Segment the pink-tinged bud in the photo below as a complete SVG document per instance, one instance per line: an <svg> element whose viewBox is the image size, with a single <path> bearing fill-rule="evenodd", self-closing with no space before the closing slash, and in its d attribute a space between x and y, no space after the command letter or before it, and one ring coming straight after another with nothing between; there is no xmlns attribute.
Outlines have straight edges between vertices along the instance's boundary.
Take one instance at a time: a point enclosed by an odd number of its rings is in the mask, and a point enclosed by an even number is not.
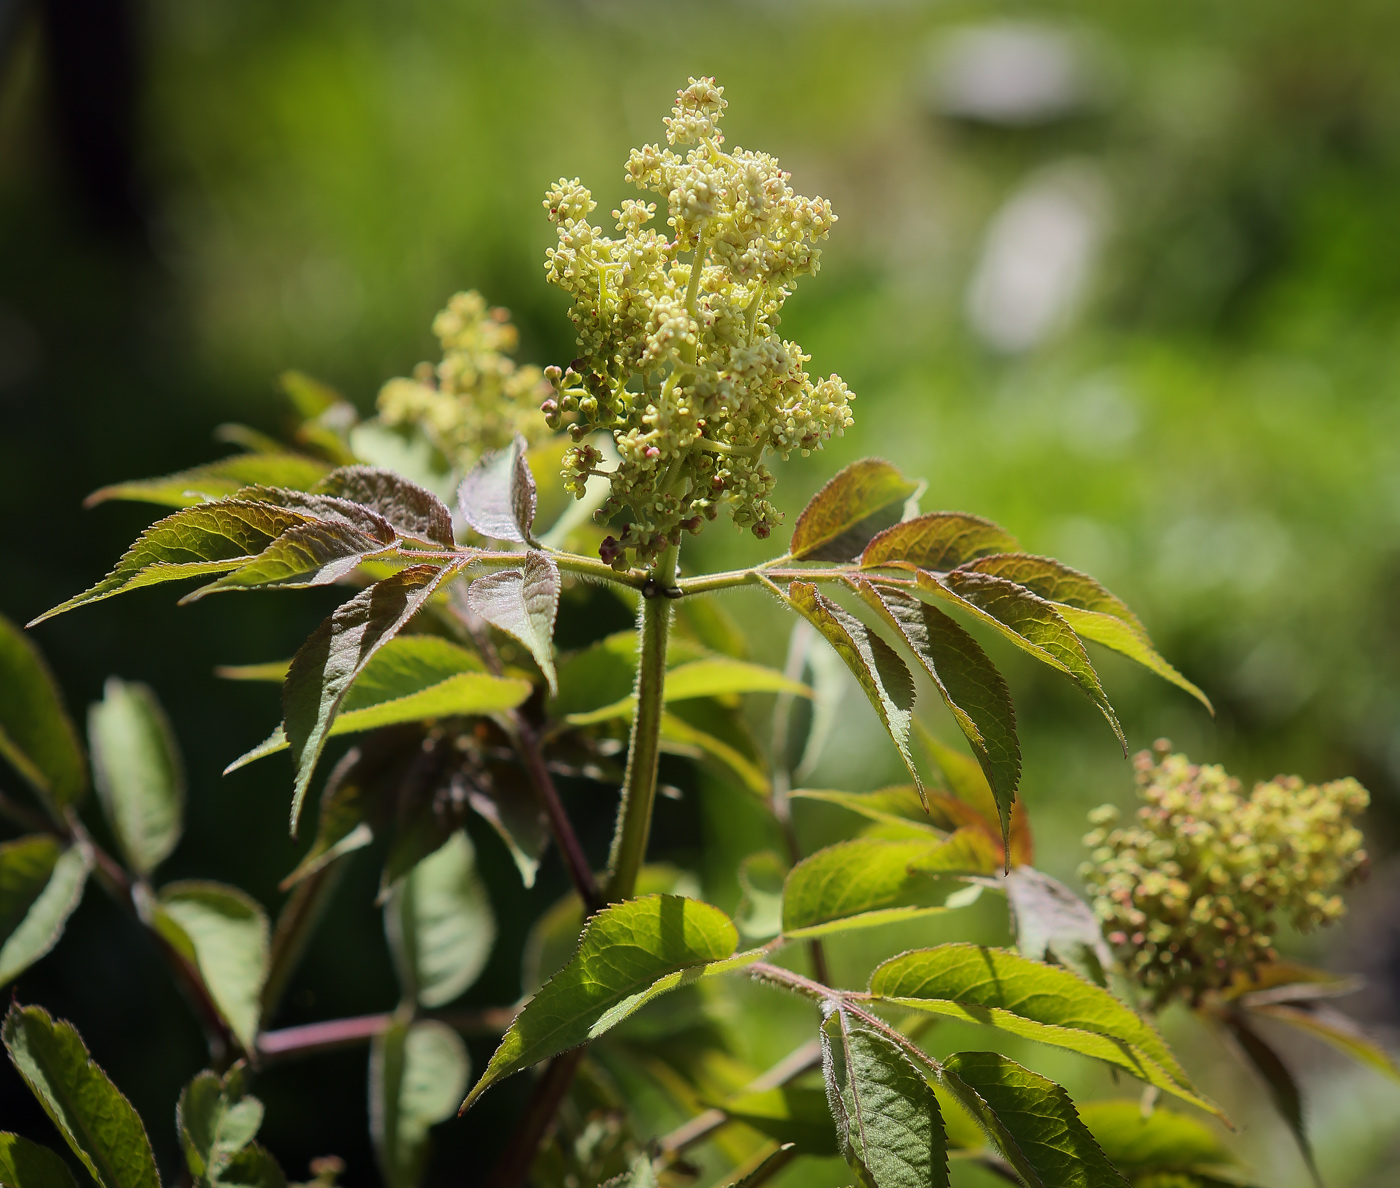
<svg viewBox="0 0 1400 1188"><path fill-rule="evenodd" d="M768 522L760 520L753 525L752 531L755 537L759 539L767 539L771 533L771 527Z"/></svg>
<svg viewBox="0 0 1400 1188"><path fill-rule="evenodd" d="M660 457L660 450L655 446L648 446L644 452L644 456L650 459L655 459Z"/></svg>
<svg viewBox="0 0 1400 1188"><path fill-rule="evenodd" d="M609 535L601 543L598 550L600 559L609 566L613 566L624 550L620 542L613 536Z"/></svg>

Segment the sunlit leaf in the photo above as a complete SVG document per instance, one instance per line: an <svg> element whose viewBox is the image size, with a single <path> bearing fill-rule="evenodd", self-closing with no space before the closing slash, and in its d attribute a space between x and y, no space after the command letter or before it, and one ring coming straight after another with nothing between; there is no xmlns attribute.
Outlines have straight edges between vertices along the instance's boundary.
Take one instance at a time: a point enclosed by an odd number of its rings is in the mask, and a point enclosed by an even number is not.
<svg viewBox="0 0 1400 1188"><path fill-rule="evenodd" d="M726 657L714 657L684 663L668 670L664 691L664 701L669 702L698 698L761 692L783 692L800 696L811 696L811 690L799 682L792 680L776 669ZM631 714L634 699L630 696L598 709L569 715L565 719L575 725L589 724Z"/></svg>
<svg viewBox="0 0 1400 1188"><path fill-rule="evenodd" d="M1023 865L1009 872L1004 881L1019 953L1036 961L1054 960L1101 986L1105 984L1107 971L1114 967L1113 955L1102 935L1099 923L1091 908L1069 888L1046 874Z"/></svg>
<svg viewBox="0 0 1400 1188"><path fill-rule="evenodd" d="M943 1061L942 1085L987 1129L1001 1154L1030 1188L1126 1188L1127 1182L1114 1168L1078 1115L1067 1092L1059 1085L996 1053L963 1051Z"/></svg>
<svg viewBox="0 0 1400 1188"><path fill-rule="evenodd" d="M370 1132L380 1170L389 1188L418 1188L428 1161L430 1127L453 1116L469 1081L470 1063L464 1043L454 1030L439 1021L397 1019L371 1042L369 1090Z"/></svg>
<svg viewBox="0 0 1400 1188"><path fill-rule="evenodd" d="M435 494L387 469L356 465L336 469L322 479L315 487L316 492L349 500L368 507L380 515L403 537L452 549L455 544L450 510Z"/></svg>
<svg viewBox="0 0 1400 1188"><path fill-rule="evenodd" d="M52 813L60 814L66 807L79 804L87 788L87 768L74 726L66 711L58 687L37 647L13 624L0 615L0 754L42 797Z"/></svg>
<svg viewBox="0 0 1400 1188"><path fill-rule="evenodd" d="M1067 970L1033 961L1010 951L962 943L952 943L902 954L883 963L870 975L870 994L877 1000L994 1027L1021 1037L1064 1048L1111 1063L1156 1086L1208 1110L1219 1111L1198 1094L1156 1029L1108 992Z"/></svg>
<svg viewBox="0 0 1400 1188"><path fill-rule="evenodd" d="M552 694L557 692L558 683L553 654L553 636L561 586L559 572L555 562L542 552L531 550L525 554L521 568L494 572L475 579L466 590L466 604L469 609L492 626L515 638L525 646L545 676Z"/></svg>
<svg viewBox="0 0 1400 1188"><path fill-rule="evenodd" d="M77 1188L76 1182L66 1163L49 1148L12 1133L0 1132L0 1183L9 1188Z"/></svg>
<svg viewBox="0 0 1400 1188"><path fill-rule="evenodd" d="M880 459L868 458L851 464L837 473L807 504L794 527L790 549L793 556L800 560L851 561L874 535L900 519L905 501L916 491L918 484L905 479L893 465Z"/></svg>
<svg viewBox="0 0 1400 1188"><path fill-rule="evenodd" d="M266 915L256 901L237 888L213 882L189 880L168 884L159 891L153 922L156 931L195 966L222 1018L246 1052L253 1052L259 1021L261 991L269 968L269 927Z"/></svg>
<svg viewBox="0 0 1400 1188"><path fill-rule="evenodd" d="M194 506L208 500L225 498L250 485L262 485L309 491L328 471L326 462L303 455L284 451L279 447L276 451L239 454L163 477L117 483L96 490L83 501L86 508L108 500L127 500L176 507Z"/></svg>
<svg viewBox="0 0 1400 1188"><path fill-rule="evenodd" d="M531 540L537 500L536 487L526 459L526 440L518 434L510 446L484 454L462 481L458 490L458 506L464 520L477 532L488 539L525 543Z"/></svg>
<svg viewBox="0 0 1400 1188"><path fill-rule="evenodd" d="M61 936L68 918L81 900L91 865L89 848L79 845L65 846L50 835L34 835L0 843L0 987L8 983L51 950Z"/></svg>
<svg viewBox="0 0 1400 1188"><path fill-rule="evenodd" d="M489 957L497 932L487 890L477 870L474 849L465 832L458 830L441 847L418 863L395 887L385 910L385 925L404 995L430 1008L442 1006L458 997L477 980Z"/></svg>
<svg viewBox="0 0 1400 1188"><path fill-rule="evenodd" d="M160 1188L160 1181L149 1140L137 1112L91 1058L78 1032L67 1022L54 1020L44 1009L11 1004L3 1025L3 1040L11 1061L73 1151L101 1188Z"/></svg>
<svg viewBox="0 0 1400 1188"><path fill-rule="evenodd" d="M904 521L882 531L866 545L860 557L862 568L875 568L893 561L905 561L926 570L948 570L985 554L1006 552L1017 548L1015 539L997 525L981 517L961 512L936 512Z"/></svg>
<svg viewBox="0 0 1400 1188"><path fill-rule="evenodd" d="M828 1098L842 1152L862 1188L945 1188L949 1184L946 1138L937 1100L923 1073L893 1040L838 1008L827 1015L822 1026L823 1069Z"/></svg>
<svg viewBox="0 0 1400 1188"><path fill-rule="evenodd" d="M1198 1120L1158 1106L1145 1115L1140 1100L1111 1100L1084 1104L1079 1107L1080 1117L1111 1162L1122 1172L1134 1175L1150 1172L1186 1172L1199 1168L1232 1164L1235 1160L1212 1129Z"/></svg>
<svg viewBox="0 0 1400 1188"><path fill-rule="evenodd" d="M366 560L394 553L393 543L375 539L341 523L311 522L291 527L257 557L229 573L184 596L180 604L195 602L212 593L270 587L302 588L333 584L345 578Z"/></svg>
<svg viewBox="0 0 1400 1188"><path fill-rule="evenodd" d="M909 749L909 738L914 692L912 676L896 652L857 618L818 591L814 584L793 581L788 596L791 604L832 646L855 676L889 733L922 795L923 785Z"/></svg>
<svg viewBox="0 0 1400 1188"><path fill-rule="evenodd" d="M732 969L755 959L757 954L734 955L738 940L737 929L724 913L708 904L674 895L653 895L612 905L588 920L575 957L530 1000L510 1027L486 1069L462 1105L467 1108L496 1081L600 1035L652 999L676 986Z"/></svg>

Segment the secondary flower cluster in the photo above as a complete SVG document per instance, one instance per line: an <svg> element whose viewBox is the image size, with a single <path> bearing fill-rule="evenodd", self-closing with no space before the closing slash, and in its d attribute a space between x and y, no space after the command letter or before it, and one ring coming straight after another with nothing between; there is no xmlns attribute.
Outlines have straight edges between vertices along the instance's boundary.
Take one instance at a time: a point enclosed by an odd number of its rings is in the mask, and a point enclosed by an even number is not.
<svg viewBox="0 0 1400 1188"><path fill-rule="evenodd" d="M774 157L737 148L726 153L718 126L727 101L713 79L703 77L681 90L666 126L669 148L653 144L631 151L625 178L665 203L667 231L653 226L658 204L633 198L612 212L620 235L610 238L588 219L597 204L578 179L562 179L546 194L545 208L558 229L558 245L547 253L547 278L571 296L580 356L565 370L546 370L556 394L543 407L552 428L567 422L578 445L565 457L565 485L580 498L589 475L607 474L612 492L595 516L600 524L627 510L631 521L618 539L609 537L601 553L611 564L647 563L728 504L735 523L765 538L779 517L767 499L776 481L762 462L764 450L808 452L851 425L848 390L837 375L815 383L804 369L810 357L776 333L780 310L797 278L817 271L822 241L836 220L827 200L796 195ZM611 432L621 459L612 470L600 470L601 452L583 440L597 429Z"/></svg>
<svg viewBox="0 0 1400 1188"><path fill-rule="evenodd" d="M510 357L518 346L518 333L504 308L491 308L477 291L457 293L433 321L433 331L442 344L443 358L439 364L419 363L412 378L393 378L380 390L377 405L381 422L392 427L416 427L460 471L468 470L482 452L506 446L518 432L533 442L548 434L537 407L548 388L538 367L517 365Z"/></svg>
<svg viewBox="0 0 1400 1188"><path fill-rule="evenodd" d="M1352 820L1368 806L1368 792L1350 777L1316 787L1292 775L1257 784L1250 795L1218 765L1197 766L1162 742L1135 757L1137 790L1145 803L1131 824L1119 824L1118 810L1105 805L1089 815L1095 828L1083 839L1093 854L1080 870L1108 939L1117 947L1129 973L1161 1003L1179 993L1195 1001L1205 991L1226 986L1237 971L1252 973L1259 964L1274 960L1273 919L1277 912L1302 931L1331 923L1346 911L1338 890L1365 873L1367 858Z"/></svg>

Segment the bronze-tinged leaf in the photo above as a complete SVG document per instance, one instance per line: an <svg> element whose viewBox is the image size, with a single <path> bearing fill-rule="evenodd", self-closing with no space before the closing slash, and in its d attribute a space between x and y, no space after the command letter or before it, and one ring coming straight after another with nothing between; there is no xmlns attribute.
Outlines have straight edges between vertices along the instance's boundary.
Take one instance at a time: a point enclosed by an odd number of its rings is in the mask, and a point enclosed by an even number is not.
<svg viewBox="0 0 1400 1188"><path fill-rule="evenodd" d="M510 446L484 454L459 485L457 498L460 512L470 527L487 539L531 543L537 503L537 490L527 459L527 442L518 434Z"/></svg>
<svg viewBox="0 0 1400 1188"><path fill-rule="evenodd" d="M324 477L315 487L318 492L346 499L370 508L390 523L399 534L412 539L451 548L455 544L450 510L435 494L391 471L374 467L356 465L337 469Z"/></svg>
<svg viewBox="0 0 1400 1188"><path fill-rule="evenodd" d="M1005 553L1018 547L1015 539L998 525L981 517L961 512L934 512L896 524L876 535L866 546L859 559L862 568L873 568L895 561L906 561L926 570L948 570L986 554Z"/></svg>
<svg viewBox="0 0 1400 1188"><path fill-rule="evenodd" d="M918 484L907 480L893 465L880 459L868 458L853 463L836 474L810 501L799 517L792 536L791 553L798 560L852 561L877 533L899 520L905 501L918 489Z"/></svg>

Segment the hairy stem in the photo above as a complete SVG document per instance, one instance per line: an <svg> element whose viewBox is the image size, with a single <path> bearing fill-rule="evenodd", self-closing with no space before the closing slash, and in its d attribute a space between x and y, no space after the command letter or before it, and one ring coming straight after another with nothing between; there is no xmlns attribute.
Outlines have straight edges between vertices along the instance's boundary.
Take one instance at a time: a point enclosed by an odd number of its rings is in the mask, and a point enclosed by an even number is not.
<svg viewBox="0 0 1400 1188"><path fill-rule="evenodd" d="M678 548L670 545L651 569L649 595L642 598L639 620L641 637L635 707L627 768L610 859L606 898L613 903L631 897L646 853L656 789L660 728L663 711L666 653L671 613L670 599L663 594L674 586Z"/></svg>

